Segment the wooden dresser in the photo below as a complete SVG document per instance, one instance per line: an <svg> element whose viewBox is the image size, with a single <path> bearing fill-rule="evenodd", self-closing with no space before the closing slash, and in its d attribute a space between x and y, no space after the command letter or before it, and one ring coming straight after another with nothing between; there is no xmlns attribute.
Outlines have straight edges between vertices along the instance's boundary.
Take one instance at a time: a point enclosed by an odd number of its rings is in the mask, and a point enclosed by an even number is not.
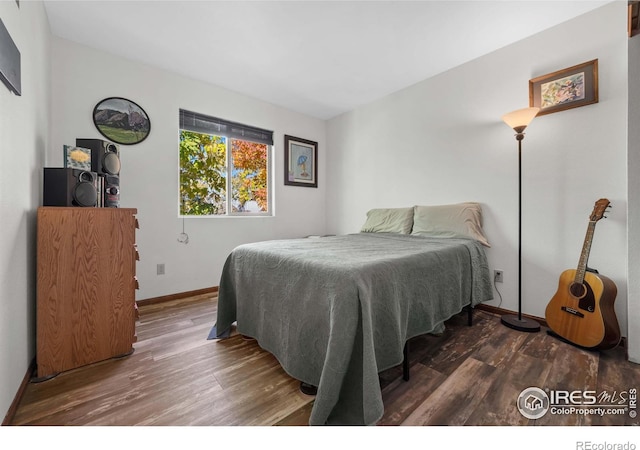
<svg viewBox="0 0 640 450"><path fill-rule="evenodd" d="M135 208L40 207L37 213L37 378L46 379L64 371L111 358L129 354L134 350L136 317L135 290L137 286L135 267L138 256L135 241L135 231L138 226Z"/></svg>

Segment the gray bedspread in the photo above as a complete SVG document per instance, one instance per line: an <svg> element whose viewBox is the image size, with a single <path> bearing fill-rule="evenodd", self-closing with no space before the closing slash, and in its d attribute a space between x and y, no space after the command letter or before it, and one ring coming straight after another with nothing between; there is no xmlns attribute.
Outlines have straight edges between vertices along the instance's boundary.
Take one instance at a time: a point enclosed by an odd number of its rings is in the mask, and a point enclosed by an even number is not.
<svg viewBox="0 0 640 450"><path fill-rule="evenodd" d="M467 306L492 299L492 288L484 248L474 240L432 238L408 235L376 233L360 233L312 239L278 240L241 245L233 250L226 261L219 285L217 318L212 337L225 338L236 320L238 332L256 339L260 346L274 355L288 374L297 379L318 387L310 419L312 425L330 424L359 425L375 424L382 416L384 411L378 373L403 362L403 344L413 336L443 330L443 322Z"/></svg>

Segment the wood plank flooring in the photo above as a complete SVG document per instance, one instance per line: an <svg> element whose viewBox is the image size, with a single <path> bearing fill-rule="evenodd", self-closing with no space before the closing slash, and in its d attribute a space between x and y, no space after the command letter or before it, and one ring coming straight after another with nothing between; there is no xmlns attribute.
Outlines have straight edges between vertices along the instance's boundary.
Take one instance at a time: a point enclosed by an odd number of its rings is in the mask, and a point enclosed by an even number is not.
<svg viewBox="0 0 640 450"><path fill-rule="evenodd" d="M293 426L308 424L313 398L300 392L298 381L287 375L273 356L259 347L256 342L237 335L222 341L208 341L206 337L215 320L216 294L204 295L141 307L134 353L128 357L110 360L63 373L48 381L29 384L12 423L18 425L209 425ZM475 311L473 327L467 327L465 313L448 320L446 330L441 336L425 335L411 340L411 379L403 382L401 366L379 374L386 412L378 425L640 425L639 419L630 417L628 411L622 415L547 414L538 420L525 419L516 408L516 400L522 390L531 386L553 390L591 390L619 395L640 387L640 366L626 361L623 347L600 353L586 351L561 342L545 333L521 333L502 326L499 317L486 311Z"/></svg>

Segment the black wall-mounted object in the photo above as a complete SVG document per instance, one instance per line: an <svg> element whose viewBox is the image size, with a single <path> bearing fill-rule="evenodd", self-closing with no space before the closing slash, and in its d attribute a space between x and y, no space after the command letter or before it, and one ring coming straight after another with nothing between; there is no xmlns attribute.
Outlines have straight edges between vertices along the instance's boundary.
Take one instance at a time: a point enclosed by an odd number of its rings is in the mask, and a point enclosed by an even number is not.
<svg viewBox="0 0 640 450"><path fill-rule="evenodd" d="M0 18L0 78L10 91L21 97L21 62L20 53L3 23Z"/></svg>

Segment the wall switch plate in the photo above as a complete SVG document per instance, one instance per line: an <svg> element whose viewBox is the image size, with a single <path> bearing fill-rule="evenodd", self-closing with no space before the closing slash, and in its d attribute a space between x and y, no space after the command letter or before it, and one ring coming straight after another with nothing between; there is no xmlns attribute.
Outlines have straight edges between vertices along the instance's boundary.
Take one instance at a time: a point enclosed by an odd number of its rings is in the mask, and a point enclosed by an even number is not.
<svg viewBox="0 0 640 450"><path fill-rule="evenodd" d="M161 264L157 264L157 275L164 275L165 273L165 264L163 263Z"/></svg>

